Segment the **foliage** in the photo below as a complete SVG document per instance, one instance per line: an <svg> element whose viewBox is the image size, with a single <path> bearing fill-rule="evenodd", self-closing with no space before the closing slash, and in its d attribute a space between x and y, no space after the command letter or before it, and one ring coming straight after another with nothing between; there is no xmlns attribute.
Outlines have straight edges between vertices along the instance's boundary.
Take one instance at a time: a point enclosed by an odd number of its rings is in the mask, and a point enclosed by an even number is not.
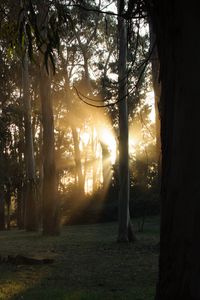
<svg viewBox="0 0 200 300"><path fill-rule="evenodd" d="M48 7L48 13L45 17L45 21L41 25L39 13L41 2L35 1L22 1L21 8L17 2L13 5L11 0L1 1L0 59L1 67L0 103L1 157L2 166L0 175L1 185L6 194L9 190L13 198L15 211L13 213L16 225L20 205L24 206L23 199L26 192L24 144L24 108L22 104L23 93L21 71L24 52L28 48L30 62L29 67L30 91L32 111L31 115L36 165L38 201L39 212L41 216L41 197L43 157L42 148L43 141L42 132L42 121L39 84L39 74L41 66L45 64L49 72L51 63L55 69L55 73L51 81L51 93L53 101L53 105L55 128L54 132L55 138L56 166L58 185L58 197L60 201L59 210L66 206L77 207L80 199L84 199L85 205L79 213L82 222L95 222L95 220L112 220L117 218L118 186L118 159L112 166L111 190L105 198L105 207L101 206L103 184L100 172L95 171L94 163L101 164L102 138L99 128L108 128L111 132L118 148L118 106L114 105L118 93L117 68L118 53L116 29L117 19L115 15L110 14L96 13L103 5L107 6L110 1L99 1L96 5L93 0L80 3L90 10L84 10L70 1L43 1ZM132 198L136 210L136 203L140 202L154 194L157 171L156 158L152 154L155 150L155 129L148 117L151 107L145 102L146 93L151 87L149 74L150 70L147 65L149 54L148 29L141 30L142 21L136 18L128 21L128 70L127 75L129 92L128 97L129 111L130 141L138 137L137 144L130 157L131 191ZM81 156L80 162L83 177L86 183L88 174L93 172L96 177L94 194L79 195L77 164L75 160L75 144L72 133L73 126L78 134L78 144ZM73 84L85 97L86 102L95 103L93 100L101 99L101 104L114 104L103 109L96 109L88 106L76 95ZM82 136L86 133L90 135L87 145L83 143ZM41 63L41 51L45 60ZM109 135L106 142L109 143Z"/></svg>

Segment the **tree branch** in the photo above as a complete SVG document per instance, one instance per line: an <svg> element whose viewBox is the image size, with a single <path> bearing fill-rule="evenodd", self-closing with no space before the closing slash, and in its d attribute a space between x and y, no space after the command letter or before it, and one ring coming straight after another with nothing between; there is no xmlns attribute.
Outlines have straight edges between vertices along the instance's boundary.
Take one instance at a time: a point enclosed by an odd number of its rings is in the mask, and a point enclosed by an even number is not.
<svg viewBox="0 0 200 300"><path fill-rule="evenodd" d="M95 12L99 14L100 13L113 16L117 17L121 17L128 20L129 19L138 19L145 18L147 17L146 13L145 15L130 15L132 16L127 15L127 12L122 14L115 13L111 11L103 11L99 9L97 9L89 8L79 4L72 4L70 5L66 5L69 7L77 7L86 11L91 12Z"/></svg>

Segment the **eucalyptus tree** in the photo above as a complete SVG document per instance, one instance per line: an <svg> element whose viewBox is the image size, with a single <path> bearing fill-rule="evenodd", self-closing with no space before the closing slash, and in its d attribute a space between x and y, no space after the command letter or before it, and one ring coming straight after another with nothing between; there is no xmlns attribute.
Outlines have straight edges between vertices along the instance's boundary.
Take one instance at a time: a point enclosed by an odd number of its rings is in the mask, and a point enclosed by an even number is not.
<svg viewBox="0 0 200 300"><path fill-rule="evenodd" d="M159 62L158 51L156 43L156 37L155 33L153 29L152 21L150 19L149 21L150 42L150 43L152 50L151 60L152 72L152 79L154 94L155 117L156 137L156 150L158 169L158 179L160 182L161 170L161 148L160 127L160 114L159 110L160 102L161 86L159 78L159 71L160 67L159 66Z"/></svg>
<svg viewBox="0 0 200 300"><path fill-rule="evenodd" d="M30 86L28 53L27 40L27 33L25 28L24 30L24 49L22 49L22 78L23 100L24 123L25 131L24 129L25 135L25 151L26 177L26 188L25 211L25 226L28 231L33 231L38 229L38 216L37 207L38 205L37 200L36 177L34 150L34 143L33 138L34 140L32 129L32 114L31 99ZM26 27L26 16L24 13L23 17L25 18L24 22L24 26Z"/></svg>
<svg viewBox="0 0 200 300"><path fill-rule="evenodd" d="M1 197L2 221L3 219L3 212L5 212L5 207L7 207L5 217L7 230L10 226L9 227L11 195L15 195L17 210L19 207L19 198L16 198L16 191L20 190L19 182L22 177L23 181L24 171L21 172L22 165L19 158L20 153L19 148L20 141L19 132L20 129L23 133L23 127L19 129L18 125L22 115L22 111L19 102L19 100L16 94L17 86L15 80L15 76L17 71L15 63L11 59L8 63L5 57L5 52L2 58L1 64L3 72L1 74L1 110L0 116L1 130L0 146L1 168Z"/></svg>
<svg viewBox="0 0 200 300"><path fill-rule="evenodd" d="M42 214L43 224L43 232L45 235L58 234L59 232L59 228L57 194L57 187L55 159L55 149L54 126L54 122L53 107L51 93L51 75L52 71L48 66L49 62L47 57L46 67L43 62L44 60L42 54L40 54L40 94L42 113L43 139L43 195L42 202L43 210ZM37 8L39 12L37 24L43 43L41 51L46 52L48 47L47 40L49 29L49 14L50 12L49 1L44 0L37 3Z"/></svg>
<svg viewBox="0 0 200 300"><path fill-rule="evenodd" d="M4 145L2 136L3 137L5 133L6 132L1 132L0 147L0 163L1 167L0 178L0 230L4 230L5 228L5 202L4 185L4 171L5 167L4 160ZM1 114L0 123L1 125L1 129L4 128L4 121L2 120L2 116Z"/></svg>
<svg viewBox="0 0 200 300"><path fill-rule="evenodd" d="M199 278L200 261L199 256L200 242L199 233L200 221L199 198L200 194L199 183L199 139L196 131L199 126L199 83L198 76L200 64L199 52L200 48L199 44L196 39L196 31L193 29L199 27L200 23L198 16L198 4L195 0L185 6L179 1L153 1L153 7L149 7L157 40L160 65L161 97L160 103L162 155L161 219L160 263L159 272L159 279L156 299L162 300L167 299L199 299L200 295Z"/></svg>
<svg viewBox="0 0 200 300"><path fill-rule="evenodd" d="M6 72L4 64L3 53L2 49L1 48L0 53L1 75L0 96L1 98L0 115L0 163L1 168L0 169L0 230L4 230L5 228L5 204L4 183L5 182L4 177L5 165L4 160L4 152L6 137L7 126L6 125L6 119L4 114L2 110L3 106L3 99L5 102L5 82Z"/></svg>
<svg viewBox="0 0 200 300"><path fill-rule="evenodd" d="M76 52L78 51L77 47L73 43L73 37L68 35L68 45L63 49L67 54L65 59L61 53L62 66L64 75L64 89L65 91L63 97L63 101L65 105L65 109L67 112L66 118L69 118L68 122L66 122L71 129L73 141L74 156L75 166L75 171L77 178L78 178L77 183L78 190L81 198L84 194L84 183L85 185L84 179L82 161L82 157L80 147L80 135L78 131L82 127L84 120L85 114L81 113L82 109L80 103L76 103L76 98L73 93L71 85L73 80L72 78L75 64L78 64L79 58Z"/></svg>
<svg viewBox="0 0 200 300"><path fill-rule="evenodd" d="M199 76L200 60L199 55L200 47L197 41L195 28L199 28L200 22L198 15L198 1L192 1L186 5L179 1L166 0L160 1L129 1L129 8L125 17L131 17L134 11L147 8L152 20L157 42L160 65L160 76L161 88L160 105L161 127L162 159L161 202L161 225L159 271L159 278L157 288L156 300L170 299L175 300L192 300L200 298L200 279L199 275L200 265L199 251L200 245L199 229L200 216L199 199L200 195L199 180L199 138L196 133L199 126L199 111L200 107L199 96Z"/></svg>
<svg viewBox="0 0 200 300"><path fill-rule="evenodd" d="M16 20L14 12L16 8L15 4L11 10L9 6L10 2L8 1L1 1L1 19L0 42L0 53L1 59L0 63L1 65L0 72L1 76L0 95L1 100L0 109L1 136L0 141L0 149L1 171L0 181L1 191L1 213L2 227L9 226L9 217L10 197L11 193L14 193L17 188L17 180L19 177L18 171L20 167L18 163L18 153L17 149L19 140L17 136L19 131L18 122L22 115L22 111L19 104L19 89L21 78L19 74L19 62L18 58L14 56L11 45L16 39ZM7 205L7 212L5 216L5 209Z"/></svg>
<svg viewBox="0 0 200 300"><path fill-rule="evenodd" d="M118 57L117 59L116 43L117 37L113 38L114 28L116 28L116 21L108 22L106 19L105 31L103 35L104 38L99 34L101 42L96 54L100 57L99 62L95 61L95 65L101 75L99 75L101 84L98 88L91 84L91 79L90 81L89 89L95 91L104 97L103 98L102 103L98 103L91 97L92 93L83 97L83 92L80 98L90 105L103 107L106 106L110 106L108 103L109 97L111 101L111 107L107 109L107 113L110 113L113 117L115 128L119 128L119 137L121 153L120 158L120 162L119 164L121 177L125 182L120 183L123 199L120 196L120 230L118 231L122 232L122 227L128 227L123 231L129 231L130 235L129 238L134 239L133 233L131 228L128 204L129 202L129 169L128 162L129 158L128 153L128 111L126 101L127 96L129 93L129 100L131 97L130 89L133 88L133 83L131 88L127 89L126 84L126 79L129 72L126 68L127 61L126 58L126 34L122 33L120 43L120 65L119 69L120 73L118 83L120 83L120 92L118 97L119 101L119 112L115 103L114 97L116 97L116 82L110 79L108 73L117 73L116 69ZM82 42L80 36L77 36L78 43L83 53L88 46L84 39L84 34L81 34ZM106 59L104 54L101 53L101 47L105 46L109 49L107 57ZM84 67L87 67L84 74L89 74L88 69L88 64L84 64ZM121 18L122 23L119 26L121 34L123 26L121 25L125 19ZM137 63L138 61L138 55L141 59L142 54L138 54L138 49L136 49L135 54L137 51ZM137 81L138 74L133 74L132 79L134 76L134 81ZM123 238L121 233L119 239L120 240L128 240L128 238ZM136 101L132 101L133 105L131 107L136 106ZM93 29L98 31L98 27ZM102 20L99 25L102 26ZM84 59L87 63L89 60ZM107 32L112 33L111 36ZM109 84L112 88L108 88ZM118 112L119 114L119 121L118 118ZM108 26L111 24L112 22L112 26ZM136 61L136 58L132 59ZM90 53L90 48L88 52ZM122 223L127 225L122 225ZM136 43L137 45L137 38ZM129 84L130 86L130 79Z"/></svg>
<svg viewBox="0 0 200 300"><path fill-rule="evenodd" d="M88 12L88 13L74 7L70 12L71 16L70 23L72 30L71 34L73 37L66 48L68 54L66 61L62 64L65 64L66 75L65 80L66 84L65 86L68 93L66 92L69 111L70 115L75 115L76 118L70 117L73 137L76 167L78 175L78 182L83 186L88 162L85 158L84 174L82 174L83 164L81 161L78 137L77 132L77 127L81 128L77 121L83 125L90 122L90 126L94 127L94 124L97 125L98 115L94 108L93 110L85 104L81 103L82 97L77 97L71 90L72 83L75 82L78 93L83 94L87 97L92 95L98 89L97 84L92 78L91 71L91 67L94 63L94 57L97 52L97 43L102 44L99 41L99 34L102 30L102 15L100 14ZM93 151L93 158L89 158L93 165L93 182L95 188L96 172L95 154ZM87 1L87 4L94 8L98 8L101 2L100 0L98 5L89 3L92 1ZM93 149L95 144L93 135ZM75 69L76 73L76 76L73 75ZM66 65L68 60L68 66Z"/></svg>
<svg viewBox="0 0 200 300"><path fill-rule="evenodd" d="M126 21L122 18L118 16L118 23L119 45L119 63L118 67L119 95L120 102L119 100L119 178L120 182L119 203L119 224L118 241L123 242L134 241L135 237L134 236L133 229L131 224L129 208L130 192L129 164L129 142L128 135L129 137L128 122L128 117L127 94L127 71L126 67L127 61L127 42ZM125 4L123 1L118 1L118 14L120 15L123 13Z"/></svg>

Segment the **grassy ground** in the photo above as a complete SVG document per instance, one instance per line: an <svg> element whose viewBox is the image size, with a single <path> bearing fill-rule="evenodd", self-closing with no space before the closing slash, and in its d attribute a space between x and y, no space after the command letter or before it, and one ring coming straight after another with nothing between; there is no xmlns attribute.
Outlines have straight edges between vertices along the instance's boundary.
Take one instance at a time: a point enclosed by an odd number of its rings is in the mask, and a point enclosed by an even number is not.
<svg viewBox="0 0 200 300"><path fill-rule="evenodd" d="M40 258L54 258L54 263L46 265L20 265L0 264L0 300L67 300L110 300L114 299L127 300L131 299L138 300L152 300L154 297L157 272L159 229L158 218L151 218L146 221L143 233L137 233L137 242L134 244L116 244L117 223L110 223L90 225L77 225L65 227L59 237L44 237L39 233L28 233L24 231L20 231L0 232L0 255L14 255L18 254Z"/></svg>

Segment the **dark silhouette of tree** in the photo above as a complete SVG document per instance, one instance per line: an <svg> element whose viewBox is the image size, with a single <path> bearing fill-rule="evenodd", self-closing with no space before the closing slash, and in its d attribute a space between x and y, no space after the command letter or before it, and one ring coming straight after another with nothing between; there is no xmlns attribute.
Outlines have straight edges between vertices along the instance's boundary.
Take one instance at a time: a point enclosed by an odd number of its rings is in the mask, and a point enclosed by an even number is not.
<svg viewBox="0 0 200 300"><path fill-rule="evenodd" d="M149 24L149 28L150 42L151 48L153 48L151 57L152 75L152 79L154 94L155 119L156 139L156 155L158 167L157 169L158 171L158 185L160 181L161 165L161 148L160 127L160 123L159 104L160 100L161 86L159 78L159 72L160 68L159 63L158 52L156 42L156 36L154 31L153 29L152 22L150 19Z"/></svg>
<svg viewBox="0 0 200 300"><path fill-rule="evenodd" d="M161 87L160 106L161 128L162 160L161 199L161 224L160 245L159 276L156 296L156 300L189 300L200 299L200 241L199 237L200 219L199 159L199 139L196 133L199 125L199 72L200 64L199 53L200 47L196 37L196 28L199 28L198 1L192 1L187 5L177 0L170 0L155 1L128 1L128 11L123 16L128 19L146 10L150 15L156 37L160 65L160 79Z"/></svg>
<svg viewBox="0 0 200 300"><path fill-rule="evenodd" d="M53 235L59 233L59 226L57 196L57 181L56 176L55 153L54 121L53 106L51 94L51 68L45 68L43 61L42 53L40 55L40 91L41 107L42 115L43 137L43 189L42 202L43 210L42 214L43 222L43 233L46 235ZM38 3L39 15L38 24L42 37L44 41L47 39L49 15L48 16L49 8L49 2L44 0ZM45 53L47 45L43 44L42 49ZM46 64L49 64L48 60Z"/></svg>
<svg viewBox="0 0 200 300"><path fill-rule="evenodd" d="M199 158L199 140L197 130L199 123L199 76L200 60L199 55L200 47L196 37L196 29L199 28L198 1L193 1L185 5L180 1L167 1L152 1L152 5L146 1L151 17L156 37L160 62L160 72L161 92L160 105L161 127L162 159L161 202L161 226L159 272L156 300L185 300L200 299L200 259L199 255L200 247L199 231L200 225L200 219Z"/></svg>

